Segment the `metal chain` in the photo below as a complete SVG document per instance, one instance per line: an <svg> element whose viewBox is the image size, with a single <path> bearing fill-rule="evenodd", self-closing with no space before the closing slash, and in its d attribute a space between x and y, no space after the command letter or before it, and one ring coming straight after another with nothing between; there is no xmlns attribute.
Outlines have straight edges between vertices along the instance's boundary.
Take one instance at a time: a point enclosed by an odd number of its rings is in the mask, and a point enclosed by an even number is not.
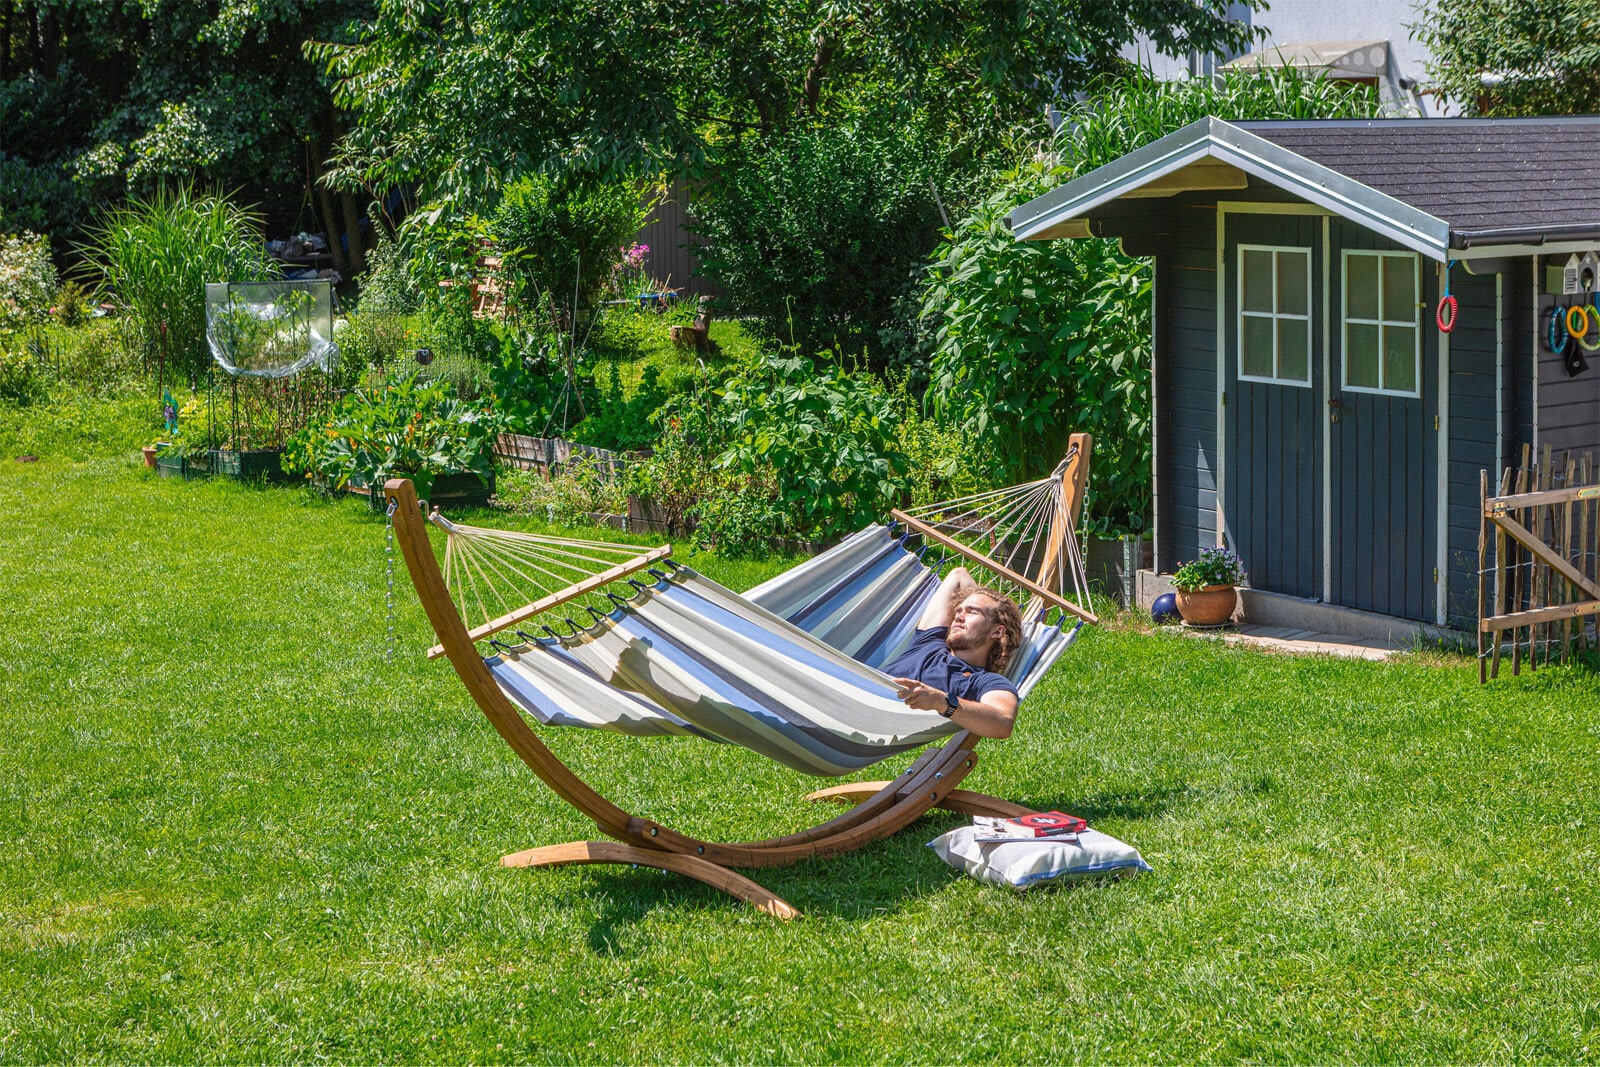
<svg viewBox="0 0 1600 1067"><path fill-rule="evenodd" d="M396 647L395 619L394 572L394 530L393 515L397 506L397 501L391 499L386 510L386 587L387 627L385 660L386 664L393 664Z"/></svg>

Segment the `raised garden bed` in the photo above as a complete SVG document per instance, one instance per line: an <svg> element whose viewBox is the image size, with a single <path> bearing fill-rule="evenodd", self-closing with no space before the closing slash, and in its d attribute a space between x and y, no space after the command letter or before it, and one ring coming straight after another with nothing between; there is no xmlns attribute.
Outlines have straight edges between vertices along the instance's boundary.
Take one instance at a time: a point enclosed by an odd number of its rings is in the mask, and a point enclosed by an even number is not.
<svg viewBox="0 0 1600 1067"><path fill-rule="evenodd" d="M230 450L212 450L192 456L165 451L157 456L157 471L161 477L180 477L187 480L213 476L226 477L242 481L265 481L280 482L289 480L281 466L282 449L236 451Z"/></svg>
<svg viewBox="0 0 1600 1067"><path fill-rule="evenodd" d="M495 477L492 471L485 483L477 475L469 472L441 475L435 478L428 499L429 507L445 510L457 508L487 506L495 491ZM352 476L346 488L348 492L364 494L374 511L383 511L386 507L382 485L368 485L364 476L358 474Z"/></svg>
<svg viewBox="0 0 1600 1067"><path fill-rule="evenodd" d="M283 450L279 448L239 451L223 450L210 453L212 473L241 480L281 482L289 480L281 465Z"/></svg>

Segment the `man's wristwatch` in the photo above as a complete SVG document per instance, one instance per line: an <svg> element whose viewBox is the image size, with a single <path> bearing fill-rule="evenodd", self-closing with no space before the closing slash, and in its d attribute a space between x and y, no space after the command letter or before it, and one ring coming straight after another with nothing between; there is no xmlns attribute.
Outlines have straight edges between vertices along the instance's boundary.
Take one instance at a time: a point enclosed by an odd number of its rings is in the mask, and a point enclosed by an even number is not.
<svg viewBox="0 0 1600 1067"><path fill-rule="evenodd" d="M940 710L939 714L947 719L952 718L955 712L959 709L961 699L952 692L946 692L946 704L945 708Z"/></svg>

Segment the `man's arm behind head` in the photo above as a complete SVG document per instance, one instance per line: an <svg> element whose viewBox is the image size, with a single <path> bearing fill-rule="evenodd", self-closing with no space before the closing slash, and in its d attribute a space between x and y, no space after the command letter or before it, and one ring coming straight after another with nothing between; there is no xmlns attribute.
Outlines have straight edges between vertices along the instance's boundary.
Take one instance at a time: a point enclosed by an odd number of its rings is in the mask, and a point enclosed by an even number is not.
<svg viewBox="0 0 1600 1067"><path fill-rule="evenodd" d="M922 630L949 626L957 608L978 585L966 568L957 566L949 572L928 604L918 622L917 629Z"/></svg>

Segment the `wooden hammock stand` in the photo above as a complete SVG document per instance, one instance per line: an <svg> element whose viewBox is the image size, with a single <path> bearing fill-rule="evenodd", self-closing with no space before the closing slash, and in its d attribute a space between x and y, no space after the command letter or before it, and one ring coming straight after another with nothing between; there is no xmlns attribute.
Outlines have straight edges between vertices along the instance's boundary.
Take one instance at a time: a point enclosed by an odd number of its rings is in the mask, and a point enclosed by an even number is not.
<svg viewBox="0 0 1600 1067"><path fill-rule="evenodd" d="M542 743L495 682L452 601L430 543L413 484L407 479L387 481L384 491L392 506L395 535L423 606L445 652L469 693L500 735L546 785L591 820L609 840L586 840L529 849L501 857L505 867L533 867L584 864L625 864L657 868L694 878L783 919L798 917L799 911L764 887L730 869L779 867L854 850L893 834L935 808L966 814L1016 816L1032 810L997 797L955 788L976 766L978 737L963 730L944 745L927 750L893 781L851 783L813 792L806 799L855 802L851 810L803 831L766 839L731 843L710 842L679 833L653 820L627 812L596 792ZM1047 546L1038 585L1047 586L1058 580L1066 533L1075 527L1087 478L1091 444L1089 435L1077 434L1060 473L1063 489Z"/></svg>

